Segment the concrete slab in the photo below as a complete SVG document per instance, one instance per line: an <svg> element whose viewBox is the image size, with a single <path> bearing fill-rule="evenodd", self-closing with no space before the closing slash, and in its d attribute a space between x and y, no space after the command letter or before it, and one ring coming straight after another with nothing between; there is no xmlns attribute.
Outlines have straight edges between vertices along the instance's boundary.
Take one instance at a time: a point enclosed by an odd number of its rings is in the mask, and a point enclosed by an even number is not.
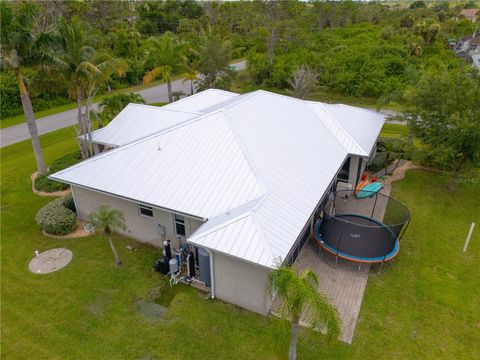
<svg viewBox="0 0 480 360"><path fill-rule="evenodd" d="M69 249L63 248L54 248L40 253L31 260L28 267L31 272L37 274L45 274L57 271L64 267L71 261L73 257L73 253Z"/></svg>

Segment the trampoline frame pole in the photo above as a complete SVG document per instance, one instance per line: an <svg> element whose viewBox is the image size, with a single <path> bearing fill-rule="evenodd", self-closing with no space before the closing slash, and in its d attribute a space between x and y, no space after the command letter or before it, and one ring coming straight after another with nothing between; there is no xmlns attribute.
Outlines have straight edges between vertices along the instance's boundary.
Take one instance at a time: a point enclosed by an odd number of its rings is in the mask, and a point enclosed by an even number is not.
<svg viewBox="0 0 480 360"><path fill-rule="evenodd" d="M409 226L411 218L409 217L406 223L399 234L398 239L398 241L400 241L404 235L404 234Z"/></svg>
<svg viewBox="0 0 480 360"><path fill-rule="evenodd" d="M375 193L375 199L371 215L370 217L373 219L374 217L375 210L377 202L378 197L378 193Z"/></svg>
<svg viewBox="0 0 480 360"><path fill-rule="evenodd" d="M342 229L342 233L341 231L340 235L337 248L336 251L336 261L335 268L337 267L338 263L338 256L339 258L338 254L340 250L341 246L341 244L345 230L346 229Z"/></svg>

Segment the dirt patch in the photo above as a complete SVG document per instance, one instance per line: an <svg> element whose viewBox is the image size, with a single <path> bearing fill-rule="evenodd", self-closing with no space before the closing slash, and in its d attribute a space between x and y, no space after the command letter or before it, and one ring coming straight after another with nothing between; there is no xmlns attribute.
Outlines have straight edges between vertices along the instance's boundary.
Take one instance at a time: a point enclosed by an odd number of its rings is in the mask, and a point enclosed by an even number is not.
<svg viewBox="0 0 480 360"><path fill-rule="evenodd" d="M86 229L85 228L85 222L78 220L77 219L77 224L75 230L69 234L65 235L53 235L43 231L43 235L44 235L51 238L58 239L69 239L82 238L92 236L96 234Z"/></svg>
<svg viewBox="0 0 480 360"><path fill-rule="evenodd" d="M70 189L62 190L63 191L49 192L45 192L36 190L34 185L35 181L35 180L38 176L38 172L35 172L35 173L31 175L32 187L32 192L36 194L36 195L43 196L61 197L65 196L70 193Z"/></svg>
<svg viewBox="0 0 480 360"><path fill-rule="evenodd" d="M138 303L138 311L145 317L151 320L160 320L164 319L165 316L168 310L169 309L159 304L152 302L145 302L141 301L143 302Z"/></svg>

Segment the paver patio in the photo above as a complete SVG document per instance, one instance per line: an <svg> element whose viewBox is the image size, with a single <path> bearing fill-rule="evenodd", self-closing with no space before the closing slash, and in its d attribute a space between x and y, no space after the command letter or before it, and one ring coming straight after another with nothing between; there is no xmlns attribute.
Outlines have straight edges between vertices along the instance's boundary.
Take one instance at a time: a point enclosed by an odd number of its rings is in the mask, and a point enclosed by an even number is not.
<svg viewBox="0 0 480 360"><path fill-rule="evenodd" d="M336 308L339 314L341 325L341 333L340 340L349 344L352 343L353 338L357 321L369 275L370 266L366 264L361 265L339 258L337 263L334 256L325 253L321 254L320 247L316 244L315 240L311 237L302 248L294 264L295 269L302 270L307 268L312 270L319 276L319 289L326 295L328 299ZM349 201L349 212L353 212L361 215L370 216L373 208L372 199L368 199L364 201L354 204L363 206L353 209ZM384 214L387 201L379 198L375 207L374 217L378 219L383 219ZM390 192L390 186L383 188L381 193L388 196Z"/></svg>

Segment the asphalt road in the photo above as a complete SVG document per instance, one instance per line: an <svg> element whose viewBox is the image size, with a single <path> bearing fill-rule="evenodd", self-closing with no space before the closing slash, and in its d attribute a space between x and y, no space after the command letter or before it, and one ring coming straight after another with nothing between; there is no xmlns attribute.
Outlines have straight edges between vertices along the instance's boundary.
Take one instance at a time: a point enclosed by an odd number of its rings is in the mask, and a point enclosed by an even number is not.
<svg viewBox="0 0 480 360"><path fill-rule="evenodd" d="M77 124L77 109L73 109L62 112L37 119L37 128L40 135L73 125ZM30 138L26 123L22 123L9 127L0 130L0 147L4 147ZM162 102L168 102L168 93L166 83L139 91L138 92L145 100L147 104ZM172 82L172 91L182 91L187 94L190 93L190 84L188 81L184 83L184 79L180 79ZM245 61L239 62L231 64L237 70L245 69L246 65ZM93 104L95 107L98 103Z"/></svg>

